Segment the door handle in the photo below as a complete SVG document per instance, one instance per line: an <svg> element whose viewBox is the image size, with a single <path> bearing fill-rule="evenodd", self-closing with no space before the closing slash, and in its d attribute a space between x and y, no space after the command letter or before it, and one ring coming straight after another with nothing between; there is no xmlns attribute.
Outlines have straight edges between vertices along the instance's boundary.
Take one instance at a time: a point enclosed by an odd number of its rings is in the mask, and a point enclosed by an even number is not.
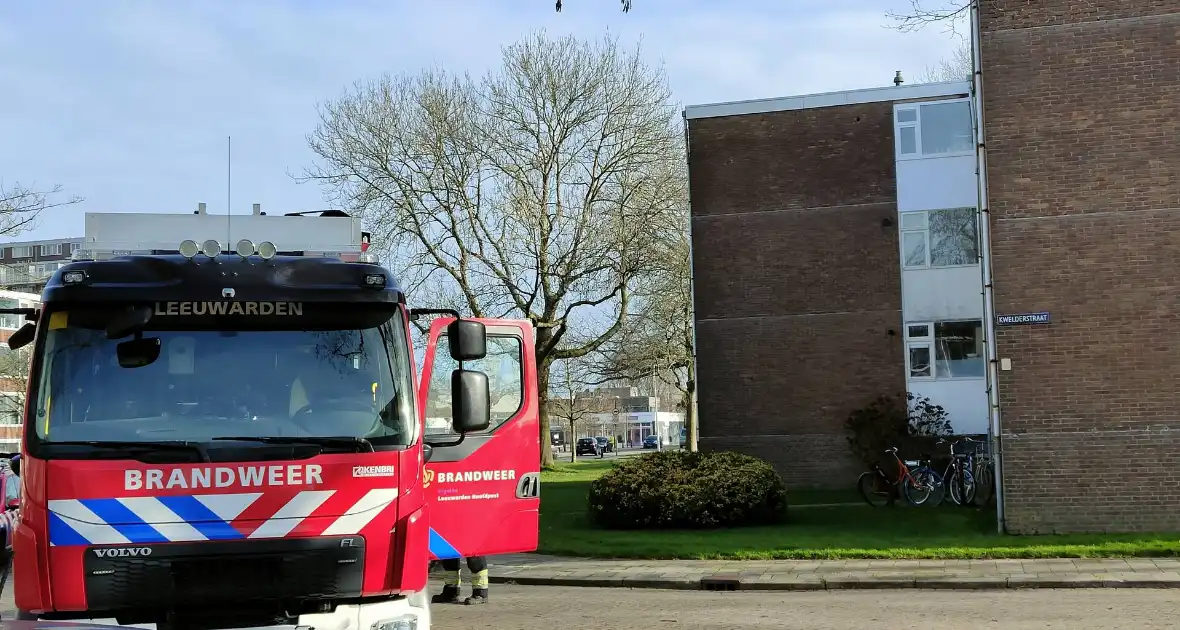
<svg viewBox="0 0 1180 630"><path fill-rule="evenodd" d="M519 479L516 491L516 498L521 499L537 498L539 495L540 477L538 472L531 472L525 474Z"/></svg>

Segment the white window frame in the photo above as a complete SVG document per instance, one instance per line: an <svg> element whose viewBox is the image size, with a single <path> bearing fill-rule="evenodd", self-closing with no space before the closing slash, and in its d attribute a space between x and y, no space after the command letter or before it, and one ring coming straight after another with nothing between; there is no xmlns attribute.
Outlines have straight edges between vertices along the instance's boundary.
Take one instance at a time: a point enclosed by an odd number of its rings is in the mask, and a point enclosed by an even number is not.
<svg viewBox="0 0 1180 630"><path fill-rule="evenodd" d="M930 247L929 218L927 211L921 211L917 212L909 212L899 213L898 223L899 227L899 246L902 269L926 269L930 267L931 256ZM922 234L924 241L924 247L925 255L923 263L919 265L909 265L907 260L905 242L906 234ZM905 215L921 215L923 218L923 226L919 228L909 228L905 227Z"/></svg>
<svg viewBox="0 0 1180 630"><path fill-rule="evenodd" d="M49 243L40 245L40 256L57 256L62 254L62 243Z"/></svg>
<svg viewBox="0 0 1180 630"><path fill-rule="evenodd" d="M31 246L13 246L10 252L12 258L28 258L32 257L32 251Z"/></svg>
<svg viewBox="0 0 1180 630"><path fill-rule="evenodd" d="M973 116L974 103L970 97L912 102L894 105L895 144L895 155L896 161L967 156L974 155L976 151L974 146L960 152L936 153L927 154L922 152L921 111L923 106L967 102ZM901 150L900 139L900 130L904 127L913 127L915 131L915 153L903 154ZM898 122L898 114L902 111L913 111L917 114L914 122ZM972 128L974 131L974 119L972 115Z"/></svg>
<svg viewBox="0 0 1180 630"><path fill-rule="evenodd" d="M936 379L936 364L933 334L933 322L904 322L905 342L905 363L906 377L908 381L932 381ZM929 354L930 368L930 376L914 376L911 361L911 348L926 348ZM924 336L919 337L911 336L910 327L924 326L926 331Z"/></svg>
<svg viewBox="0 0 1180 630"><path fill-rule="evenodd" d="M895 105L894 113L895 135L895 155L898 160L907 159L914 159L921 158L920 115L918 104ZM910 128L914 129L915 144L915 153L903 153L901 146L901 130L905 128ZM915 120L902 122L900 118L902 112L912 112Z"/></svg>
<svg viewBox="0 0 1180 630"><path fill-rule="evenodd" d="M911 212L899 212L898 222L899 230L899 251L902 268L906 270L931 269L949 269L979 266L981 242L979 238L979 223L981 219L977 208L970 208L975 211L976 229L976 262L957 265L933 265L932 260L932 237L929 227L931 213L948 210L969 209L969 205L960 207L944 208ZM905 242L906 233L922 233L925 245L925 258L922 265L907 265ZM924 215L923 228L905 228L904 219L902 215Z"/></svg>

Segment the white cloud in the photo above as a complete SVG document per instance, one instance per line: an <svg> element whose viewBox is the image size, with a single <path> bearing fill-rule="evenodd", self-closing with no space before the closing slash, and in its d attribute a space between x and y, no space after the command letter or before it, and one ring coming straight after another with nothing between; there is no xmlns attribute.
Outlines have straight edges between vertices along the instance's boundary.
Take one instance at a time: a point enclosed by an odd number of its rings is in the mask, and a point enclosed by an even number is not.
<svg viewBox="0 0 1180 630"><path fill-rule="evenodd" d="M0 100L0 173L5 181L59 183L88 200L81 207L60 212L29 237L66 236L82 231L81 211L186 211L203 199L217 213L225 210L225 136L234 137L234 198L239 213L256 201L276 211L322 207L319 190L294 184L286 175L311 160L302 137L315 126L315 103L337 95L354 81L387 72L414 72L430 64L480 74L495 63L501 47L536 29L596 38L609 30L626 42L642 41L646 56L665 63L677 100L690 104L887 85L898 68L912 77L952 49L955 43L937 29L910 35L886 28L885 10L906 0L745 0L726 4L705 0L637 0L633 12L623 15L613 0L567 0L560 15L548 0L504 3L469 0L438 2L207 0L106 0L100 3L42 0L36 3L5 3L0 10L0 82L13 97Z"/></svg>

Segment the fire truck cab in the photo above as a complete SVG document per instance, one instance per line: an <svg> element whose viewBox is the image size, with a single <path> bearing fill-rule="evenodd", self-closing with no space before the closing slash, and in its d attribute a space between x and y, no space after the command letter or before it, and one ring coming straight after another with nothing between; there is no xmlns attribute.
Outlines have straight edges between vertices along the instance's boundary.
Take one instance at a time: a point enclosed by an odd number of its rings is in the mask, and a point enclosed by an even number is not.
<svg viewBox="0 0 1180 630"><path fill-rule="evenodd" d="M364 630L429 629L428 560L536 550L538 522L539 441L533 331L528 321L460 319L455 312L411 309L394 275L365 250L359 220L345 215L267 217L256 209L254 216L89 214L84 248L49 280L39 309L21 309L29 322L9 339L11 347L33 346L24 425L22 507L13 542L15 600L22 617L206 629L285 625ZM432 316L420 374L412 350L411 325ZM452 425L430 435L423 424L428 412L450 416ZM265 238L268 230L290 240Z"/></svg>

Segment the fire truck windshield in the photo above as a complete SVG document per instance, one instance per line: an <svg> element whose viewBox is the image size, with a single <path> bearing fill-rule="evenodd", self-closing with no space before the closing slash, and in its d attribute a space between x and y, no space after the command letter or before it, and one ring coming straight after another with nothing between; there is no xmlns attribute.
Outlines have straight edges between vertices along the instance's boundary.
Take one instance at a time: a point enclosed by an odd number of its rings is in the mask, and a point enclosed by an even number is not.
<svg viewBox="0 0 1180 630"><path fill-rule="evenodd" d="M154 326L140 335L152 345L158 340L159 355L145 365L129 367L120 360L118 346L133 338L110 340L101 328L82 326L53 327L46 331L37 383L36 434L42 443L91 441L146 442L182 441L207 442L222 436L275 437L360 437L382 446L411 445L415 429L408 350L404 334L387 322L371 327L337 330L169 330Z"/></svg>

